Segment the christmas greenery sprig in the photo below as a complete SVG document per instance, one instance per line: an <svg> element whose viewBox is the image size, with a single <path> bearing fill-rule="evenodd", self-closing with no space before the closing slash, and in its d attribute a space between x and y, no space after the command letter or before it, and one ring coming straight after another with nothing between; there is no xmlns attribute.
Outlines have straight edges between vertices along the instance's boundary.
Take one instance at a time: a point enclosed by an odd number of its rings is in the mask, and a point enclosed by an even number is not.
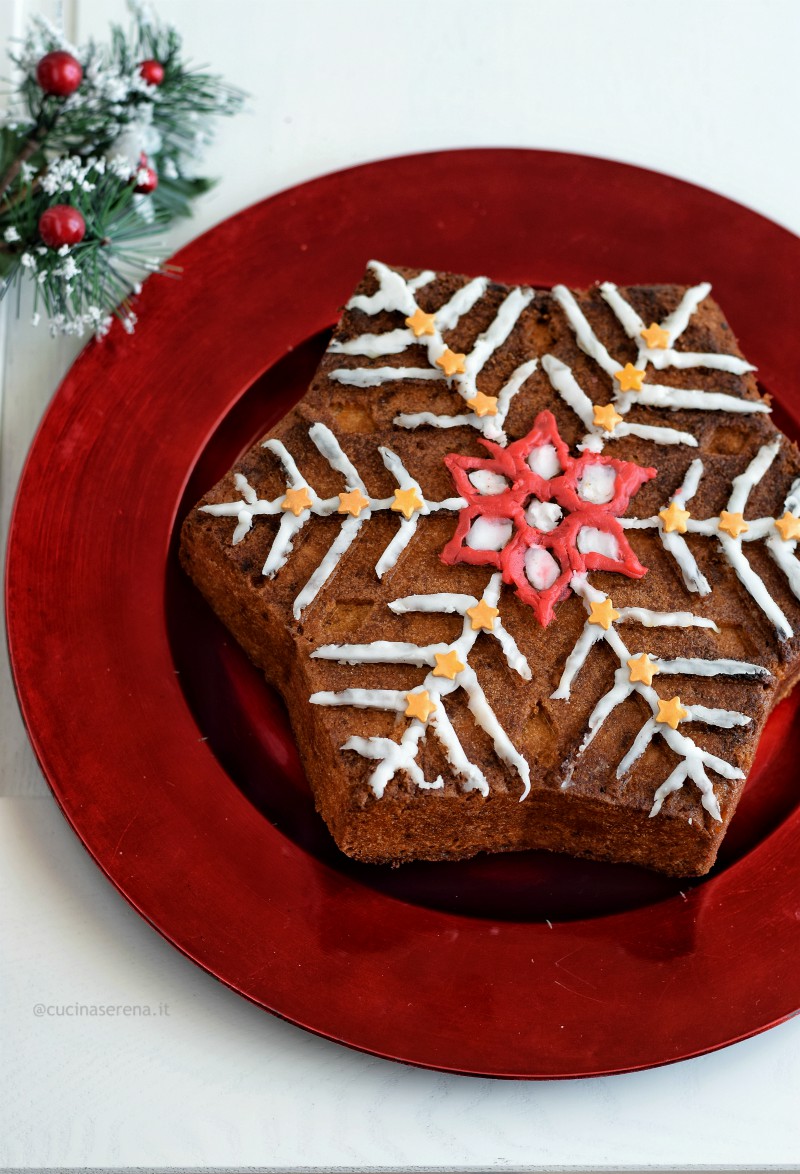
<svg viewBox="0 0 800 1174"><path fill-rule="evenodd" d="M46 313L52 334L106 333L115 314L130 331L136 320L131 301L148 272L169 273L156 238L174 218L191 214L191 200L212 185L195 171L201 151L210 142L212 117L236 113L245 96L210 73L190 68L182 57L180 36L175 28L159 23L141 3L131 3L135 25L130 33L112 25L110 45L75 48L46 20L35 18L19 51L9 53L21 78L0 133L0 298L16 288L18 305L24 280L34 281L34 324Z"/></svg>

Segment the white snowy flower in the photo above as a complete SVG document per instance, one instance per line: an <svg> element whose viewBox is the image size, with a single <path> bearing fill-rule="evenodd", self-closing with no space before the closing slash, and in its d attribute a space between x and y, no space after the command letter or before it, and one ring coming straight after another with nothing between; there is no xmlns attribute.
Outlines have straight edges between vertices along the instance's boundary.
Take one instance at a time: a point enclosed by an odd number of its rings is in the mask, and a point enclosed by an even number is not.
<svg viewBox="0 0 800 1174"><path fill-rule="evenodd" d="M48 275L46 271L42 271L37 276L37 281L41 286L47 279Z"/></svg>
<svg viewBox="0 0 800 1174"><path fill-rule="evenodd" d="M32 165L27 162L23 162L20 169L20 174L23 184L29 184L33 178L36 170Z"/></svg>
<svg viewBox="0 0 800 1174"><path fill-rule="evenodd" d="M37 266L36 258L30 253L26 253L21 254L20 261L24 268L35 270Z"/></svg>
<svg viewBox="0 0 800 1174"><path fill-rule="evenodd" d="M40 324L41 317L40 313L37 310L32 316L31 321L31 326L36 327Z"/></svg>
<svg viewBox="0 0 800 1174"><path fill-rule="evenodd" d="M57 254L62 257L67 255L70 251L70 245L65 243L60 246L57 251Z"/></svg>
<svg viewBox="0 0 800 1174"><path fill-rule="evenodd" d="M20 240L21 238L16 226L10 225L12 226L7 227L3 235L6 242L12 243Z"/></svg>

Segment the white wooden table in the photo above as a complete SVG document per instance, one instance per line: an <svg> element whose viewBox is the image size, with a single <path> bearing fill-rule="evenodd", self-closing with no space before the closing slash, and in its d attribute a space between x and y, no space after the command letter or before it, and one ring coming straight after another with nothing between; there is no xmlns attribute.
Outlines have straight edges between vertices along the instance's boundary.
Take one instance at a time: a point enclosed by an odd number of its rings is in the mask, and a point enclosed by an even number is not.
<svg viewBox="0 0 800 1174"><path fill-rule="evenodd" d="M111 888L62 819L33 760L3 664L0 733L0 1037L5 1043L0 1074L0 1165L25 1167L425 1170L596 1168L799 1167L800 1019L720 1053L660 1070L608 1079L540 1084L504 1083L416 1071L358 1054L308 1035L261 1012L202 973L159 938ZM794 0L664 0L658 7L629 0L436 0L294 0L162 0L159 11L185 30L188 51L252 93L251 112L228 124L208 163L221 182L190 223L174 231L174 246L252 201L318 173L367 159L434 147L472 145L537 145L611 156L680 175L730 195L800 232L800 157L797 146L799 4ZM77 348L10 319L2 325L2 527L4 535L15 486L36 423ZM107 18L124 16L121 0L65 0L66 26L72 37L103 36ZM103 1019L35 1016L38 1004L110 1003L149 1006L152 1016ZM0 36L4 40L32 10L53 14L56 0L2 0Z"/></svg>

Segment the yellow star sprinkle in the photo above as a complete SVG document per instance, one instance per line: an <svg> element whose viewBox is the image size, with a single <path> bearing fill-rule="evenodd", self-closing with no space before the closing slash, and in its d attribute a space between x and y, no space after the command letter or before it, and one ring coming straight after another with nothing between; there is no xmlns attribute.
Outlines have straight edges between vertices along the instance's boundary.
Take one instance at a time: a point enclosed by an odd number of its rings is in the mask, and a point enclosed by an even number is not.
<svg viewBox="0 0 800 1174"><path fill-rule="evenodd" d="M658 713L656 717L656 722L669 725L673 730L677 729L679 722L688 716L688 712L681 704L679 696L675 696L668 701L658 700Z"/></svg>
<svg viewBox="0 0 800 1174"><path fill-rule="evenodd" d="M355 517L359 516L361 511L369 506L369 501L357 488L351 491L339 493L339 504L337 508L337 512L342 514L346 513Z"/></svg>
<svg viewBox="0 0 800 1174"><path fill-rule="evenodd" d="M466 667L458 658L458 655L455 650L451 650L445 654L435 653L436 666L433 670L433 676L443 677L452 680Z"/></svg>
<svg viewBox="0 0 800 1174"><path fill-rule="evenodd" d="M775 520L775 526L784 541L796 540L800 539L800 519L787 510L781 518Z"/></svg>
<svg viewBox="0 0 800 1174"><path fill-rule="evenodd" d="M718 529L734 538L749 530L749 526L744 520L742 513L730 513L726 511L721 511L718 524Z"/></svg>
<svg viewBox="0 0 800 1174"><path fill-rule="evenodd" d="M659 512L659 516L663 522L664 530L668 533L676 532L682 534L686 532L687 528L687 523L690 517L690 512L682 508L673 500L667 508L663 509Z"/></svg>
<svg viewBox="0 0 800 1174"><path fill-rule="evenodd" d="M612 623L619 618L620 613L614 608L610 598L607 597L601 601L591 601L591 612L588 618L588 623L599 625L606 631L610 628Z"/></svg>
<svg viewBox="0 0 800 1174"><path fill-rule="evenodd" d="M593 421L594 425L602 428L609 433L613 432L617 424L622 421L622 416L617 413L612 404L594 405L593 412Z"/></svg>
<svg viewBox="0 0 800 1174"><path fill-rule="evenodd" d="M431 702L429 693L426 689L419 692L411 692L406 694L407 707L405 711L405 716L412 718L416 718L423 722L426 722L436 707L435 703Z"/></svg>
<svg viewBox="0 0 800 1174"><path fill-rule="evenodd" d="M499 614L499 609L489 606L483 598L477 605L466 610L466 615L470 617L472 630L485 630L490 631L494 630L495 621Z"/></svg>
<svg viewBox="0 0 800 1174"><path fill-rule="evenodd" d="M436 365L440 367L448 378L456 374L464 374L466 355L452 351L446 346L442 353L435 361Z"/></svg>
<svg viewBox="0 0 800 1174"><path fill-rule="evenodd" d="M654 676L660 671L658 666L651 660L649 654L645 653L628 660L629 674L631 683L640 682L650 686Z"/></svg>
<svg viewBox="0 0 800 1174"><path fill-rule="evenodd" d="M405 323L413 332L415 337L419 338L424 335L433 335L435 332L435 314L427 314L418 307L413 314L405 319Z"/></svg>
<svg viewBox="0 0 800 1174"><path fill-rule="evenodd" d="M295 489L288 489L281 503L281 509L290 511L298 518L303 511L311 507L312 503L312 499L307 487L305 486Z"/></svg>
<svg viewBox="0 0 800 1174"><path fill-rule="evenodd" d="M669 332L655 323L651 323L650 327L640 331L640 336L643 338L648 349L666 349L669 344Z"/></svg>
<svg viewBox="0 0 800 1174"><path fill-rule="evenodd" d="M423 502L420 498L415 487L413 486L407 489L396 489L394 492L394 500L390 508L393 511L402 513L407 520L411 518L415 511L420 510L423 506Z"/></svg>
<svg viewBox="0 0 800 1174"><path fill-rule="evenodd" d="M619 383L621 391L641 391L643 382L645 375L645 371L635 368L629 361L622 369L614 373L614 377Z"/></svg>
<svg viewBox="0 0 800 1174"><path fill-rule="evenodd" d="M472 408L475 413L478 417L494 416L497 412L497 406L498 402L497 397L486 395L478 390L477 394L466 401L467 405Z"/></svg>

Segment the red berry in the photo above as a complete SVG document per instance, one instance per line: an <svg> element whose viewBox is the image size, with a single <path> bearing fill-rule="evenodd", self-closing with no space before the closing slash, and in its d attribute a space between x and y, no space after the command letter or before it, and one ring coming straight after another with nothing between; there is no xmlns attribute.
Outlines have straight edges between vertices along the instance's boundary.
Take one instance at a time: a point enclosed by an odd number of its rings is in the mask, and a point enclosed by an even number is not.
<svg viewBox="0 0 800 1174"><path fill-rule="evenodd" d="M84 218L80 211L69 205L62 204L52 206L45 210L39 219L38 225L39 233L44 244L50 248L56 249L64 245L72 245L80 243L85 236L86 226Z"/></svg>
<svg viewBox="0 0 800 1174"><path fill-rule="evenodd" d="M162 64L158 61L154 59L147 59L142 62L139 67L140 76L149 84L154 86L158 86L163 82L165 70Z"/></svg>
<svg viewBox="0 0 800 1174"><path fill-rule="evenodd" d="M61 97L69 96L77 90L81 83L83 76L83 71L80 62L70 54L64 51L54 51L44 56L39 62L36 69L36 78L39 85L45 93Z"/></svg>
<svg viewBox="0 0 800 1174"><path fill-rule="evenodd" d="M158 187L158 177L156 171L145 163L141 163L137 171L136 176L137 181L134 190L137 194L151 194Z"/></svg>

